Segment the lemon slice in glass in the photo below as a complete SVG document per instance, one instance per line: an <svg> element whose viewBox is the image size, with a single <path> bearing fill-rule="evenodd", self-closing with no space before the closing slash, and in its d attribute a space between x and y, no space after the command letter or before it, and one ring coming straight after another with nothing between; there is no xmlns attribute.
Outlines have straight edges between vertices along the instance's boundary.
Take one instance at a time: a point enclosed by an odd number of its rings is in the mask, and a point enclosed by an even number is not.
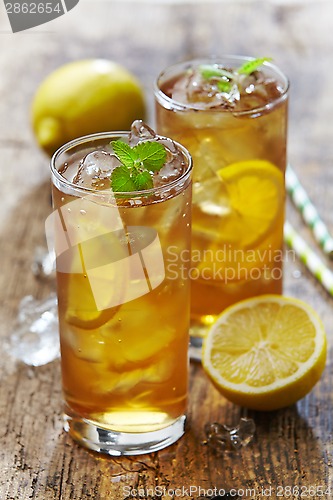
<svg viewBox="0 0 333 500"><path fill-rule="evenodd" d="M226 398L235 403L256 410L274 410L293 404L307 394L319 380L325 366L326 356L326 336L323 325L318 315L309 305L297 299L274 295L266 295L242 301L226 309L219 317L208 333L203 346L203 367L217 388Z"/></svg>
<svg viewBox="0 0 333 500"><path fill-rule="evenodd" d="M193 232L199 236L206 237L212 242L219 243L219 242L230 243L242 248L258 245L274 226L277 219L283 210L284 198L284 180L283 173L273 164L265 160L256 159L231 164L217 171L217 177L214 182L214 191L212 197L210 194L212 186L206 186L203 182L202 187L206 192L207 202L199 202L193 211ZM212 210L213 205L217 208ZM211 198L215 198L214 203Z"/></svg>
<svg viewBox="0 0 333 500"><path fill-rule="evenodd" d="M92 240L85 245L83 251L81 245L72 248L72 269L75 271L67 275L67 294L66 321L73 326L84 329L96 329L112 319L122 305L117 305L101 310L97 308L92 289L89 280L89 272L86 268L86 262L95 262L97 267L100 265L111 255L113 261L120 262L128 256L127 249L127 245L122 244L115 233L110 232ZM126 281L126 277L116 270L117 266L109 267L108 270L109 275L104 277L109 285L102 290L106 295L104 303L112 303L113 296L120 297L122 292L125 293ZM81 269L83 272L76 272ZM121 304L121 299L117 301Z"/></svg>
<svg viewBox="0 0 333 500"><path fill-rule="evenodd" d="M218 175L225 184L228 195L231 211L221 226L221 237L227 241L230 234L230 240L235 240L235 235L238 235L238 244L243 247L258 245L274 225L284 202L284 181L282 172L273 164L264 160L252 160L232 164L218 171Z"/></svg>
<svg viewBox="0 0 333 500"><path fill-rule="evenodd" d="M193 248L200 250L202 255L206 256L198 266L199 271L206 276L210 275L217 280L226 278L226 269L232 272L228 276L228 280L234 281L243 280L248 270L255 268L262 268L265 264L269 264L269 255L268 248L275 249L280 249L282 244L285 190L283 173L270 162L263 160L251 160L231 164L217 171L218 179L214 179L214 183L206 196L208 201L193 207L193 223L192 238ZM206 184L202 184L203 191ZM220 256L225 251L225 256Z"/></svg>

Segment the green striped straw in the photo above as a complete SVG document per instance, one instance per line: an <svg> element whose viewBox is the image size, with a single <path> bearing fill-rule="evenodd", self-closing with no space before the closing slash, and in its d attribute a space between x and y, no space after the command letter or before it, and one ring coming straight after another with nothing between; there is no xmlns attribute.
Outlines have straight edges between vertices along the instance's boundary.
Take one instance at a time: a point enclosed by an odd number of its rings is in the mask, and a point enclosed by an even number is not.
<svg viewBox="0 0 333 500"><path fill-rule="evenodd" d="M298 258L304 263L307 268L318 280L331 296L333 293L333 274L326 266L323 262L299 235L288 221L285 221L284 226L284 240L292 250L293 249Z"/></svg>
<svg viewBox="0 0 333 500"><path fill-rule="evenodd" d="M286 188L292 200L302 215L305 222L311 229L316 240L322 248L325 253L333 260L333 239L324 223L321 219L316 208L310 200L305 190L298 179L293 169L289 164L286 171Z"/></svg>

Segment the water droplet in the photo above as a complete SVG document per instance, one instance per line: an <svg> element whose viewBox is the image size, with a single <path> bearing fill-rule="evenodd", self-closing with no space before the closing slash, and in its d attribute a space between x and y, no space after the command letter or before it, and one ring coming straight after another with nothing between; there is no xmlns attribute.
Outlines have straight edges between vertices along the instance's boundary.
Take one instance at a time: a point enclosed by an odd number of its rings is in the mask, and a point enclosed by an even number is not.
<svg viewBox="0 0 333 500"><path fill-rule="evenodd" d="M80 211L81 216L82 215L86 215L86 211L82 209Z"/></svg>

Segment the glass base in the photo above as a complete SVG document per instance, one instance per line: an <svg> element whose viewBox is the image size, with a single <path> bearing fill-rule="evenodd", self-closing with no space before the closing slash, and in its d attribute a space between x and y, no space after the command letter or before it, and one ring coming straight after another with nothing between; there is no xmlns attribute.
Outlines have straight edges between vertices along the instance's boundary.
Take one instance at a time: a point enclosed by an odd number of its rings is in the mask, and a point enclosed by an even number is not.
<svg viewBox="0 0 333 500"><path fill-rule="evenodd" d="M169 426L156 431L136 433L114 431L106 428L100 427L94 422L85 419L66 408L66 412L63 416L64 420L64 428L74 440L84 447L90 450L112 456L131 455L138 455L150 453L160 450L176 442L185 432L186 415L182 415Z"/></svg>

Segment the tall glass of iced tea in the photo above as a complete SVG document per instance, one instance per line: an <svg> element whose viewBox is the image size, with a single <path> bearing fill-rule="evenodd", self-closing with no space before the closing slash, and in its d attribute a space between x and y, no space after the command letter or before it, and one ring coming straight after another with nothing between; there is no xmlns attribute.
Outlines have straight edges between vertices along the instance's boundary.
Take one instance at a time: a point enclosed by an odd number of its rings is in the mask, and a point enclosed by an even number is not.
<svg viewBox="0 0 333 500"><path fill-rule="evenodd" d="M286 161L287 110L289 82L279 69L264 58L259 60L234 56L227 56L220 59L195 60L170 66L160 74L155 85L156 113L156 125L158 132L184 144L193 157L192 264L190 269L191 283L191 300L192 334L203 335L206 328L224 308L244 298L267 293L282 293L282 249L285 194L284 177Z"/></svg>
<svg viewBox="0 0 333 500"><path fill-rule="evenodd" d="M174 265L170 271L168 264L169 245L175 255L190 249L191 185L191 159L185 148L171 140L157 136L141 122L135 122L130 133L104 133L83 137L66 144L56 152L51 161L54 211L50 217L55 229L55 249L57 257L57 278L63 388L65 403L65 428L76 441L90 449L112 455L141 454L158 450L176 441L184 433L188 375L189 290L188 273L178 273Z"/></svg>

